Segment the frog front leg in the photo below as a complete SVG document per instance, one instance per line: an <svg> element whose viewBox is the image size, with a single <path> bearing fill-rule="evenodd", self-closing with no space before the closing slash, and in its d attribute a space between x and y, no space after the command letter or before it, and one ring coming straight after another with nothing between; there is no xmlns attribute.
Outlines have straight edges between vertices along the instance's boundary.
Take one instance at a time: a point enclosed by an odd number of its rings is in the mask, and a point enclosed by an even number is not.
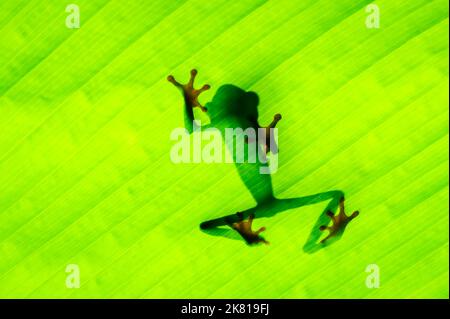
<svg viewBox="0 0 450 319"><path fill-rule="evenodd" d="M266 154L270 151L273 155L278 153L278 147L276 144L274 134L274 130L273 130L276 126L277 124L282 118L281 114L275 114L273 119L271 123L266 127L262 127L258 125L258 129L263 131L262 137L258 136L258 142L262 145L264 149L264 153ZM245 138L245 142L248 143L252 143L256 141L256 138L250 138L246 136Z"/></svg>

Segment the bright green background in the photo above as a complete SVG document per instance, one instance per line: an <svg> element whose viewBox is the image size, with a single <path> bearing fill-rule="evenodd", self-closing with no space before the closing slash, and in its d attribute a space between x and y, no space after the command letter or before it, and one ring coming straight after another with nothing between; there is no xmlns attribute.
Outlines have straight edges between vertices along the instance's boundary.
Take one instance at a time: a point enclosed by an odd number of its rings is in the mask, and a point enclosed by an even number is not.
<svg viewBox="0 0 450 319"><path fill-rule="evenodd" d="M136 1L76 0L81 10L81 29L72 30L65 28L66 1L0 1L0 297L205 297L342 298L429 297L448 298L448 214L448 4L446 0L376 0L381 10L381 29L366 29L365 24L367 1L343 0L238 0ZM209 83L213 88L201 96L201 102L209 101L220 84L231 83L260 94L260 123L268 123L277 111L284 116L279 126L279 170L273 177L275 193L281 198L302 196L334 189L345 190L347 210L361 210L361 215L350 224L342 240L311 255L301 249L326 203L295 209L266 220L255 220L256 227L264 225L270 246L248 247L241 241L206 235L198 229L199 222L251 207L254 203L231 164L198 164L174 165L169 158L171 130L184 124L181 95L165 80L168 73L185 82L192 67L199 68L198 85ZM72 262L81 268L81 289L65 288L65 267ZM381 268L381 288L367 289L365 267L374 262Z"/></svg>

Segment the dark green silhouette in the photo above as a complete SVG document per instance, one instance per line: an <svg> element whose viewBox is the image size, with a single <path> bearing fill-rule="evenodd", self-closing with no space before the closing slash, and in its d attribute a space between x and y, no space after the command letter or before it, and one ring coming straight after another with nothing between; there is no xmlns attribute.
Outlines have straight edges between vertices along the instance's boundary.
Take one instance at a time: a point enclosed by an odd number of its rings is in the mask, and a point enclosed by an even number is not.
<svg viewBox="0 0 450 319"><path fill-rule="evenodd" d="M329 200L328 204L311 231L308 239L303 248L305 252L311 253L324 246L317 243L321 235L321 231L329 230L329 234L321 243L329 242L330 238L340 239L349 222L360 213L355 212L348 218L344 212L344 195L342 191L336 190L303 197L284 199L274 198L270 174L260 174L261 163L257 161L253 163L246 161L240 163L235 158L240 155L237 151L240 139L235 138L232 145L227 145L241 179L257 203L257 205L251 209L200 223L200 229L212 235L221 236L232 238L227 230L219 227L226 225L237 231L248 244L269 243L259 234L266 229L261 227L258 231L251 230L253 218L270 217L284 211ZM203 112L207 110L211 123L205 127L215 127L225 136L225 128L252 128L256 130L261 127L258 122L258 110L259 98L255 92L247 92L233 85L224 85L219 88L212 100L203 107L198 101L199 94L211 87L205 84L200 90L193 89L194 81L197 71L192 69L190 81L184 85L177 82L173 76L168 76L168 80L181 90L185 101L185 125L189 133L193 132L193 107L200 107ZM273 140L273 136L269 134L271 130L266 130L266 139L255 146L258 154L264 156L269 152L273 154L279 151ZM275 114L273 122L265 128L273 128L281 118L281 114ZM244 147L244 159L248 158L249 152L248 148ZM340 204L340 212L336 217L333 213ZM249 139L245 143L253 143L257 142ZM334 223L330 226L322 226L329 224L330 220Z"/></svg>

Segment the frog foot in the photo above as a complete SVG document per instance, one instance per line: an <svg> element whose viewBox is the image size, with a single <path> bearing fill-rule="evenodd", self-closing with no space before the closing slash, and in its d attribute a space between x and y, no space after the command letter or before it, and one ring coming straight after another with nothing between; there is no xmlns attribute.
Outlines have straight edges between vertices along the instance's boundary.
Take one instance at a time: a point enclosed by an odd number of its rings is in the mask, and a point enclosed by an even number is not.
<svg viewBox="0 0 450 319"><path fill-rule="evenodd" d="M210 89L210 85L206 84L200 89L194 89L194 81L197 74L197 70L193 69L190 73L190 78L187 84L182 84L176 81L172 75L170 75L166 79L182 91L185 100L185 104L193 108L198 106L204 113L208 109L201 105L198 100L199 95L203 92Z"/></svg>
<svg viewBox="0 0 450 319"><path fill-rule="evenodd" d="M260 233L266 230L266 228L262 227L256 231L252 231L252 223L255 216L252 214L249 215L248 220L244 220L244 215L241 212L237 213L238 218L238 222L229 223L229 226L238 232L243 238L247 244L251 245L261 243L268 244L270 243L260 236Z"/></svg>
<svg viewBox="0 0 450 319"><path fill-rule="evenodd" d="M359 215L359 211L352 212L352 215L348 216L345 214L344 201L344 197L341 197L339 204L339 213L335 216L332 211L327 211L327 215L331 218L332 222L332 226L322 226L319 228L321 232L322 231L328 230L329 232L328 236L321 241L322 245L329 239L339 234L342 234L349 222L355 218Z"/></svg>

